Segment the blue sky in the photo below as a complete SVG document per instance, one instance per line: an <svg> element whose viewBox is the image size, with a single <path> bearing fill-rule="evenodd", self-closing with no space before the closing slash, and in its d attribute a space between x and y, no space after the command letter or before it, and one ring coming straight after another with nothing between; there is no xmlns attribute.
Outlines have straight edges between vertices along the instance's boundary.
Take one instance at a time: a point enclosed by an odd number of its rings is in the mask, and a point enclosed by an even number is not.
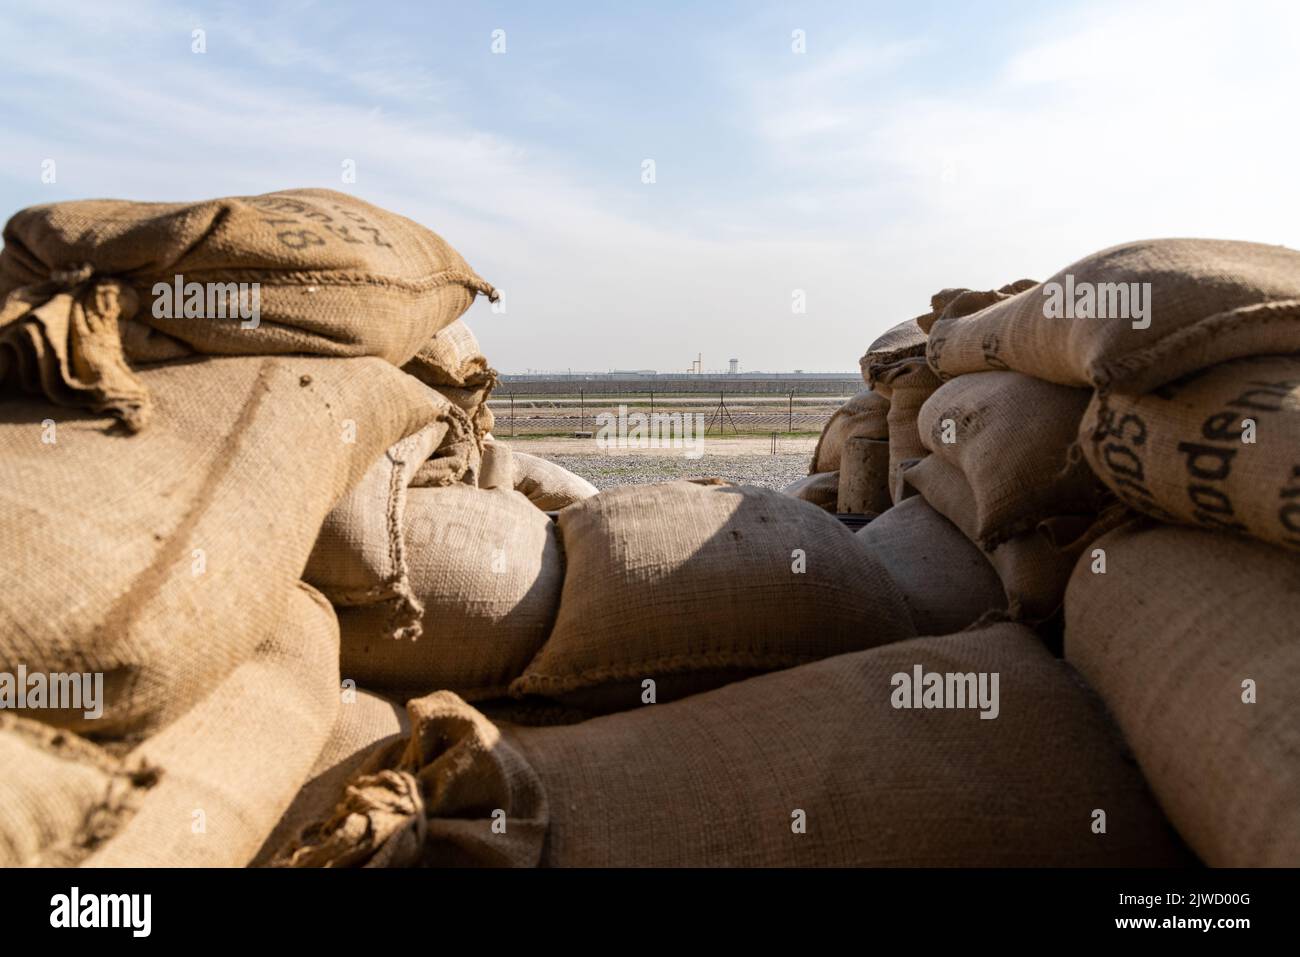
<svg viewBox="0 0 1300 957"><path fill-rule="evenodd" d="M1149 236L1198 235L1300 245L1296 96L1300 89L1300 4L1288 2L896 3L102 3L0 4L0 212L66 198L196 199L301 186L343 188L430 225L506 293L506 313L494 314L481 299L467 317L491 361L503 371L630 368L682 369L699 352L710 370L737 356L745 370L850 370L875 334L924 309L931 293L947 285L994 286L1018 277L1042 278L1096 248ZM341 182L343 160L356 160L356 183ZM192 53L192 30L205 30L206 53ZM505 53L492 53L493 30L505 30ZM40 180L45 159L55 160L56 182ZM643 160L655 161L655 183L642 183ZM793 30L805 34L806 53L792 51ZM806 313L791 311L796 289L805 293Z"/></svg>

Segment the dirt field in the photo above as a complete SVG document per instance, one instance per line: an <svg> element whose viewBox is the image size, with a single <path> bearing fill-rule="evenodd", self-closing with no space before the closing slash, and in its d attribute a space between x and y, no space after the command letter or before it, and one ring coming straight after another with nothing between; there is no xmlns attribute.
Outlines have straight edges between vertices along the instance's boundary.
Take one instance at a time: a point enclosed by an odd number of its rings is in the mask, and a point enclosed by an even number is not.
<svg viewBox="0 0 1300 957"><path fill-rule="evenodd" d="M600 488L657 482L683 478L718 477L741 483L780 488L806 475L816 436L778 437L775 455L770 437L708 437L703 444L703 456L694 459L686 457L683 450L665 449L599 449L593 439L518 436L513 439L501 434L498 427L498 435L519 451L544 457L582 476Z"/></svg>

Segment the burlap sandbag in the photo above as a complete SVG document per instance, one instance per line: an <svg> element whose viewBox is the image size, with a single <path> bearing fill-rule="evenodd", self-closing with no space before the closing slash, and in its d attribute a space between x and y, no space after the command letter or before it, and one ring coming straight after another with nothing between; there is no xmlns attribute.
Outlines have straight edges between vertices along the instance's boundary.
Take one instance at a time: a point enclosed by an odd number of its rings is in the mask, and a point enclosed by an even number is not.
<svg viewBox="0 0 1300 957"><path fill-rule="evenodd" d="M1097 514L1059 515L1042 520L1030 530L1003 540L984 554L1002 581L1009 613L1016 620L1039 622L1053 615L1062 605L1067 583L1079 554L1096 538L1122 520L1124 509L1108 508ZM976 498L960 469L935 455L930 455L903 472L906 483L919 491L926 503L956 526L972 543L977 539L975 519L978 509Z"/></svg>
<svg viewBox="0 0 1300 957"><path fill-rule="evenodd" d="M896 504L904 497L900 477L904 463L924 457L927 453L918 428L918 420L921 407L941 383L928 367L924 359L913 358L906 360L890 370L888 382L891 390L888 417L889 463L891 496Z"/></svg>
<svg viewBox="0 0 1300 957"><path fill-rule="evenodd" d="M990 611L1005 610L1007 603L1000 578L981 549L967 539L961 531L919 497L912 497L885 511L855 534L889 573L902 594L919 635L942 635L960 631Z"/></svg>
<svg viewBox="0 0 1300 957"><path fill-rule="evenodd" d="M537 508L547 511L556 511L597 494L599 490L593 484L563 467L540 457L521 452L513 447L512 454L515 490L526 496Z"/></svg>
<svg viewBox="0 0 1300 957"><path fill-rule="evenodd" d="M407 500L405 542L412 591L424 606L421 637L414 641L392 641L382 609L371 607L340 609L342 675L364 686L409 698L445 688L471 700L502 696L545 641L555 619L565 568L554 523L517 492L456 485L439 489L410 489Z"/></svg>
<svg viewBox="0 0 1300 957"><path fill-rule="evenodd" d="M555 866L1162 866L1188 862L1097 701L1065 664L1053 658L1029 629L1002 624L982 631L902 642L762 676L670 704L655 705L566 727L502 729L504 738L529 762L545 788L551 817L540 862ZM984 721L976 709L896 709L893 675L912 674L917 665L927 672L999 674L999 717ZM1094 833L1097 810L1105 811L1105 833Z"/></svg>
<svg viewBox="0 0 1300 957"><path fill-rule="evenodd" d="M490 721L450 691L442 691L408 702L410 737L373 750L346 786L333 810L301 828L273 857L276 865L300 867L535 866L540 858L549 815L545 792L533 769Z"/></svg>
<svg viewBox="0 0 1300 957"><path fill-rule="evenodd" d="M859 436L874 439L888 439L888 419L889 400L869 389L863 389L833 413L819 437L809 469L810 474L838 471L840 467L840 458L847 439Z"/></svg>
<svg viewBox="0 0 1300 957"><path fill-rule="evenodd" d="M873 341L859 362L861 374L869 389L879 386L877 393L887 398L890 390L888 371L907 359L925 356L926 334L920 327L917 319L909 319L895 325Z"/></svg>
<svg viewBox="0 0 1300 957"><path fill-rule="evenodd" d="M441 393L468 415L480 440L493 429L494 415L486 403L498 382L498 373L488 363L475 336L463 320L458 319L435 334L402 369Z"/></svg>
<svg viewBox="0 0 1300 957"><path fill-rule="evenodd" d="M891 328L873 342L859 363L864 382L888 398L892 391L890 381L898 367L910 359L925 356L929 330L938 317L967 315L1033 285L1032 280L1019 280L995 291L981 292L963 288L945 288L931 296L929 312L903 322Z"/></svg>
<svg viewBox="0 0 1300 957"><path fill-rule="evenodd" d="M1287 548L1300 549L1300 357L1258 357L1226 362L1142 396L1114 393L1094 398L1078 434L1088 463L1115 493L1131 507L1160 519L1248 535Z"/></svg>
<svg viewBox="0 0 1300 957"><path fill-rule="evenodd" d="M1042 520L1058 514L1078 514L1099 511L1109 498L1082 457L1070 453L1091 394L1087 391L1060 386L1014 372L988 372L959 376L942 385L927 400L919 412L918 429L922 443L934 458L959 468L974 496L975 508L968 525L973 538L986 550L1033 528ZM914 479L928 468L923 462L909 477ZM926 485L911 481L924 494Z"/></svg>
<svg viewBox="0 0 1300 957"><path fill-rule="evenodd" d="M411 732L405 707L373 693L345 687L335 723L304 784L263 845L253 863L256 867L270 863L275 852L297 836L305 826L328 815L341 797L347 782L361 765L377 751L403 738Z"/></svg>
<svg viewBox="0 0 1300 957"><path fill-rule="evenodd" d="M146 203L112 200L88 200L34 206L16 213L5 226L0 270L0 382L14 382L55 402L113 414L134 430L146 424L152 408L150 390L128 361L167 358L190 351L212 355L303 353L334 356L376 356L401 366L468 308L477 293L496 294L444 240L423 226L349 195L324 189L305 189L192 203ZM178 275L184 283L258 283L257 318L245 321L234 311L239 293L223 291L189 309L173 295Z"/></svg>
<svg viewBox="0 0 1300 957"><path fill-rule="evenodd" d="M157 770L144 763L119 759L98 746L70 732L0 711L0 844L0 867L76 865L100 843L112 837L138 808L149 788L157 781Z"/></svg>
<svg viewBox="0 0 1300 957"><path fill-rule="evenodd" d="M513 695L541 694L593 712L640 707L648 679L653 680L656 700L665 701L757 673L910 637L915 634L901 594L879 562L836 519L819 509L767 488L670 483L614 488L560 512L558 524L567 565L558 615L549 639L510 690Z"/></svg>
<svg viewBox="0 0 1300 957"><path fill-rule="evenodd" d="M468 450L473 442L472 428L465 414L431 389L429 395L436 409L433 423L395 443L368 469L357 486L334 507L325 520L302 577L339 607L379 606L388 617L387 634L395 640L419 638L423 606L411 588L406 557L405 518L407 490L422 465L428 478L434 468L441 470L441 485L460 481L469 466Z"/></svg>
<svg viewBox="0 0 1300 957"><path fill-rule="evenodd" d="M829 472L813 473L786 486L781 489L782 494L808 502L832 513L836 512L838 502L839 470Z"/></svg>
<svg viewBox="0 0 1300 957"><path fill-rule="evenodd" d="M100 736L146 731L178 716L275 632L327 513L387 447L425 426L434 411L419 383L382 360L285 357L215 358L152 368L140 374L158 403L154 427L135 436L114 432L107 422L26 399L0 402L0 539L21 561L0 584L0 670L104 672L104 716L86 721L80 713L42 712L38 717Z"/></svg>
<svg viewBox="0 0 1300 957"><path fill-rule="evenodd" d="M483 444L482 464L477 476L477 487L486 490L500 489L514 491L515 485L514 452L509 445L488 435Z"/></svg>
<svg viewBox="0 0 1300 957"><path fill-rule="evenodd" d="M1033 280L1020 279L994 290L977 290L961 287L945 288L931 297L931 311L914 320L918 327L928 336L933 326L939 319L965 316L979 311L1036 285Z"/></svg>
<svg viewBox="0 0 1300 957"><path fill-rule="evenodd" d="M291 592L289 612L278 632L268 635L250 659L237 667L188 713L137 748L128 758L159 768L159 782L147 792L134 816L84 864L91 867L226 867L247 865L304 783L334 723L339 704L337 623L327 599L303 584Z"/></svg>
<svg viewBox="0 0 1300 957"><path fill-rule="evenodd" d="M1183 527L1128 525L1103 537L1093 546L1104 550L1105 572L1097 575L1091 553L1081 558L1070 583L1066 604L1065 654L1099 693L1125 735L1157 799L1186 841L1209 866L1300 866L1300 646L1296 640L1296 623L1300 618L1300 555L1245 539Z"/></svg>
<svg viewBox="0 0 1300 957"><path fill-rule="evenodd" d="M1097 252L1069 266L1047 281L1060 289L1059 298L1045 282L970 315L938 319L929 330L928 355L931 366L945 378L988 369L1011 369L1056 383L1141 394L1198 369L1239 357L1300 352L1300 253L1283 247L1221 240L1167 239L1129 243ZM1047 308L1055 299L1071 299L1075 318L1048 316ZM1137 288L1149 310L1145 318L1138 316L1131 296L1133 283L1150 284L1148 297L1141 284ZM1089 310L1085 296L1090 290L1094 305Z"/></svg>

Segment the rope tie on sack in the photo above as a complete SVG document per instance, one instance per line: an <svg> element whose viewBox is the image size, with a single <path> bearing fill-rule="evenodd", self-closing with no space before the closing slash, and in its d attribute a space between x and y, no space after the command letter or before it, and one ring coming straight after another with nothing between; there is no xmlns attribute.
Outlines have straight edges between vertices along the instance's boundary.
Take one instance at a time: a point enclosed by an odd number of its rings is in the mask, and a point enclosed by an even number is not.
<svg viewBox="0 0 1300 957"><path fill-rule="evenodd" d="M26 392L40 394L55 404L84 408L114 416L131 432L137 432L147 424L153 406L149 392L126 362L121 337L121 323L135 316L139 297L129 285L111 277L97 276L91 264L72 264L51 269L47 280L11 290L0 309L0 383L15 382Z"/></svg>

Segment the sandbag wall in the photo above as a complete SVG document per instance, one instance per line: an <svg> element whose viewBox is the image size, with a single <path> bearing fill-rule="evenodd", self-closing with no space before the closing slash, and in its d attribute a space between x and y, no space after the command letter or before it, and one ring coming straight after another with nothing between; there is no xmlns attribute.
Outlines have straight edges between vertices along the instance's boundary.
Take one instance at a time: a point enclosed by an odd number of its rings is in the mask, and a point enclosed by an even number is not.
<svg viewBox="0 0 1300 957"><path fill-rule="evenodd" d="M496 377L461 315L486 285L442 239L395 215L328 191L299 191L186 206L62 204L25 211L9 222L1 265L0 524L28 565L0 591L0 673L67 669L104 674L103 716L35 707L0 715L0 753L28 773L0 778L0 864L384 866L435 865L1168 865L1208 863L1295 863L1293 771L1266 775L1295 752L1278 593L1297 593L1287 483L1277 487L1278 521L1247 493L1289 455L1276 446L1189 449L1185 460L1219 483L1183 502L1159 471L1198 438L1180 433L1189 403L1225 434L1242 402L1257 411L1254 436L1295 437L1295 386L1287 386L1284 283L1267 279L1277 255L1216 247L1212 327L1152 321L1177 373L1152 385L1150 342L1062 333L1060 343L1081 347L1077 366L1034 365L1022 313L1042 288L1025 280L992 292L949 289L874 345L862 362L866 389L827 425L806 482L790 494L725 483L674 482L604 491L494 438L488 400ZM184 272L215 281L257 278L268 287L258 326L201 316L180 327L146 307L160 275ZM1149 259L1157 288L1196 256L1177 245L1099 257L1130 280ZM856 535L827 512L849 495L879 515ZM1215 530L1131 525L1134 508L1165 522L1194 520ZM1064 596L1065 662L1046 646ZM1206 749L1171 753L1179 728L1205 735ZM1185 614L1161 614L1141 583L1149 579ZM1177 563L1208 549L1217 555L1199 579ZM1226 309L1256 338L1234 352ZM1201 604L1220 582L1228 593L1216 612ZM1201 643L1173 648L1191 626ZM1245 711L1217 695L1230 685Z"/></svg>
<svg viewBox="0 0 1300 957"><path fill-rule="evenodd" d="M864 379L891 403L888 426L894 505L858 533L894 576L920 629L953 629L995 610L1035 627L1100 694L1166 814L1201 861L1221 866L1293 866L1300 861L1300 821L1296 816L1300 723L1293 705L1295 600L1300 586L1300 254L1280 247L1216 241L1166 240L1115 246L1071 265L1041 285L1023 281L989 292L949 289L935 296L929 313L889 331L862 358ZM898 403L890 385L926 379L924 400ZM822 446L851 419L848 411L829 425Z"/></svg>

